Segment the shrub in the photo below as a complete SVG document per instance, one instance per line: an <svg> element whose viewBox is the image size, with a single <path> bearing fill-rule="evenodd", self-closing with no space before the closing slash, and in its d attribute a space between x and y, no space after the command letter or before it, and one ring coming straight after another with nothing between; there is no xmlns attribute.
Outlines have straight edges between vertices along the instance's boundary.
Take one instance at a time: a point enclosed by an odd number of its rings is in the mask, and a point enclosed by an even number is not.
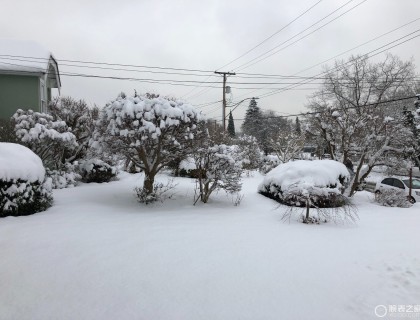
<svg viewBox="0 0 420 320"><path fill-rule="evenodd" d="M326 221L350 220L354 222L357 216L350 204L348 198L342 195L345 183L349 178L349 174L345 166L341 163L331 160L317 160L313 161L303 160L299 160L280 165L268 173L263 182L259 187L259 192L263 195L291 207L306 208L306 213L301 220L306 223L318 223L322 221ZM289 208L283 216L288 218L294 210ZM310 215L310 208L316 208L316 215ZM326 210L329 208L343 208L341 209Z"/></svg>
<svg viewBox="0 0 420 320"><path fill-rule="evenodd" d="M242 186L241 179L241 175L243 171L240 161L237 156L237 150L236 146L228 146L221 144L223 145L214 145L196 150L194 156L198 175L197 180L195 204L200 199L202 202L207 203L211 194L215 191L221 189L230 194L236 194L240 191Z"/></svg>
<svg viewBox="0 0 420 320"><path fill-rule="evenodd" d="M74 187L78 184L78 181L82 178L79 174L74 171L74 166L72 165L67 165L65 170L51 170L47 168L46 170L46 174L52 181L52 188L55 189L61 189L65 188Z"/></svg>
<svg viewBox="0 0 420 320"><path fill-rule="evenodd" d="M33 214L37 212L44 211L51 206L53 199L51 193L51 180L49 179L43 182L38 181L30 182L21 179L6 181L0 179L0 217L11 216L21 216Z"/></svg>
<svg viewBox="0 0 420 320"><path fill-rule="evenodd" d="M375 193L375 201L381 205L384 206L390 207L394 207L407 208L412 206L412 204L409 200L407 196L403 191L394 189L385 189L385 190Z"/></svg>
<svg viewBox="0 0 420 320"><path fill-rule="evenodd" d="M116 168L103 161L99 159L92 159L81 162L79 166L82 181L88 183L92 182L101 183L108 182L115 178L117 173Z"/></svg>
<svg viewBox="0 0 420 320"><path fill-rule="evenodd" d="M198 178L199 178L200 174L200 171L202 176L205 176L205 172L202 168L201 171L197 167L194 158L190 157L187 157L187 158L181 161L179 165L178 171L178 175L181 177Z"/></svg>
<svg viewBox="0 0 420 320"><path fill-rule="evenodd" d="M147 191L144 187L138 187L134 189L139 202L147 205L158 201L162 202L173 197L174 193L170 191L175 188L176 184L174 184L172 179L169 179L166 184L160 182L154 183L153 188L153 192L151 193Z"/></svg>
<svg viewBox="0 0 420 320"><path fill-rule="evenodd" d="M268 155L264 157L261 164L260 171L261 173L266 174L270 171L276 167L280 164L280 161L278 157L274 155Z"/></svg>
<svg viewBox="0 0 420 320"><path fill-rule="evenodd" d="M30 150L22 145L10 143L0 143L0 217L28 215L45 210L52 204L51 183L51 179L45 177L45 171L41 159Z"/></svg>

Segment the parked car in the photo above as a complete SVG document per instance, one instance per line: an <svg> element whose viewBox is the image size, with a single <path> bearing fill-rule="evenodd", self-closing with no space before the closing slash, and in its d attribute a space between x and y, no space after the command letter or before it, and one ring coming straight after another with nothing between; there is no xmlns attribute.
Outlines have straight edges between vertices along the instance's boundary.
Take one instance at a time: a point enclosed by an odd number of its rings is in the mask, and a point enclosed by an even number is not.
<svg viewBox="0 0 420 320"><path fill-rule="evenodd" d="M409 197L409 191L410 179L406 178L387 177L381 181L376 184L375 190L375 194L381 193L382 190L389 189L403 190L405 194ZM411 198L408 199L413 203L420 200L420 179L416 179L412 178L412 189Z"/></svg>

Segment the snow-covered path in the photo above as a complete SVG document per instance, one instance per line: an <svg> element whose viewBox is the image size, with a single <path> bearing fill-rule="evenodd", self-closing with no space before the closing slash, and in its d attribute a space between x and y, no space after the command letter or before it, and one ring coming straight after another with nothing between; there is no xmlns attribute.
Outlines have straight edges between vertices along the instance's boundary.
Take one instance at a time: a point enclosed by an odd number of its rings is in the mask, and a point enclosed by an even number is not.
<svg viewBox="0 0 420 320"><path fill-rule="evenodd" d="M176 199L152 206L139 205L133 195L133 189L139 182L139 175L122 174L120 181L107 184L85 184L75 188L55 191L55 204L49 211L25 217L0 219L0 319L212 319L375 319L374 308L378 305L420 305L420 203L408 209L385 208L372 203L370 193L361 193L356 196L360 219L358 226L306 225L293 221L285 223L281 221L282 208L278 208L276 203L256 193L257 186L263 180L259 174L244 180L244 198L240 206L235 207L229 198L220 193L208 204L192 205L194 183L190 180L179 178Z"/></svg>

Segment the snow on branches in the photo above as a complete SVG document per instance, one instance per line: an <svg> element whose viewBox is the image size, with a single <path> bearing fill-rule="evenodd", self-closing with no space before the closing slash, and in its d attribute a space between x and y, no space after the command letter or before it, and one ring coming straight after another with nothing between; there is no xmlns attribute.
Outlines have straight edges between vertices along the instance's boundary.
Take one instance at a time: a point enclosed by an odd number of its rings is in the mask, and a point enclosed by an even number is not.
<svg viewBox="0 0 420 320"><path fill-rule="evenodd" d="M56 120L49 114L35 112L31 110L25 111L19 109L13 116L15 124L15 132L18 139L26 146L36 153L42 160L46 166L51 168L58 167L65 162L68 155L68 150L77 148L78 144L75 136L71 131L65 121Z"/></svg>
<svg viewBox="0 0 420 320"><path fill-rule="evenodd" d="M201 148L195 151L193 155L198 173L197 186L198 195L194 202L198 202L199 198L202 202L207 203L212 192L216 190L222 189L228 193L233 194L238 193L241 189L242 186L241 181L242 165L238 155L239 148L236 146L229 146L221 144L208 147Z"/></svg>
<svg viewBox="0 0 420 320"><path fill-rule="evenodd" d="M122 154L145 172L144 187L149 193L153 192L153 184L155 175L165 166L175 159L181 157L186 154L191 143L200 132L199 127L201 116L191 105L175 100L146 94L141 96L128 97L122 93L116 100L106 105L100 114L98 124L92 142L92 146L98 149L105 149L111 152Z"/></svg>

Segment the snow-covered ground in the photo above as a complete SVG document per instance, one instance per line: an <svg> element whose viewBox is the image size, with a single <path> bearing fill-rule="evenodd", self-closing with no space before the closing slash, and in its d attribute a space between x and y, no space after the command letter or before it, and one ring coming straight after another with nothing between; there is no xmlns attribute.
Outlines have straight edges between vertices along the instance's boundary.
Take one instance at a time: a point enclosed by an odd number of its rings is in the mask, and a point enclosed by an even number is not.
<svg viewBox="0 0 420 320"><path fill-rule="evenodd" d="M406 209L381 207L373 203L372 194L363 191L355 195L360 220L356 226L341 226L332 224L306 225L295 221L281 222L281 216L284 208L255 192L263 178L258 174L244 180L244 198L240 206L234 207L231 199L220 193L207 204L192 205L194 182L186 178L177 178L176 198L147 207L136 202L132 188L140 184L141 176L122 173L119 181L103 184L83 184L75 188L54 191L55 203L49 210L31 216L0 218L0 319L154 319L211 319L376 319L374 312L376 305L420 305L420 203ZM159 179L165 180L168 176L160 175Z"/></svg>

